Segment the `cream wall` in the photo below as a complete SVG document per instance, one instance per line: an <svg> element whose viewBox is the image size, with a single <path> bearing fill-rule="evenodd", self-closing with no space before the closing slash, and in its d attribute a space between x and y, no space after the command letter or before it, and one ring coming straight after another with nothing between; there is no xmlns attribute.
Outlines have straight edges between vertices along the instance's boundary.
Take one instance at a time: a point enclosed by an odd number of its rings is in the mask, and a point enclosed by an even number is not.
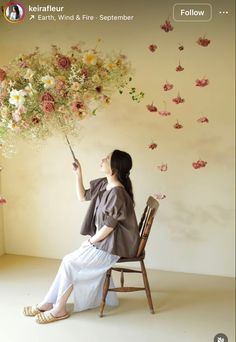
<svg viewBox="0 0 236 342"><path fill-rule="evenodd" d="M100 177L99 164L102 157L115 148L127 150L133 157L134 165L131 176L135 192L137 217L140 218L147 195L162 191L167 197L161 203L148 246L146 260L147 266L156 269L228 276L234 276L234 33L232 15L225 19L215 14L220 7L214 2L214 19L211 23L191 24L174 24L174 31L167 34L158 28L169 14L172 2L167 0L163 9L155 2L127 1L116 10L115 1L100 1L98 10L95 3L90 8L80 1L80 11L109 14L126 13L133 14L138 19L133 23L89 23L79 24L67 23L23 25L16 27L5 22L1 28L4 32L2 43L1 65L21 52L31 51L36 44L47 50L52 42L65 48L81 40L87 41L89 47L94 46L98 37L102 38L104 51L121 50L127 54L136 70L135 85L145 92L145 100L140 104L133 103L128 96L115 96L111 105L102 111L95 117L82 123L81 138L77 141L72 141L84 171L84 183L87 188L90 179ZM76 198L74 177L71 166L71 157L67 146L61 137L55 137L37 147L18 141L18 154L11 159L3 159L2 189L9 203L4 207L5 249L6 253L59 258L77 248L84 239L78 232L89 203L79 203ZM165 100L172 115L166 119L148 111L144 107L152 101L163 110ZM194 86L194 79L205 76L210 79L210 85L202 90ZM212 40L209 48L201 48L196 43L197 38L205 33ZM207 168L195 171L190 164L200 158L208 161ZM176 96L178 89L186 100L185 104L177 106L171 102L171 98ZM174 82L175 88L170 94L163 93L162 86L166 80ZM204 114L211 120L207 126L196 123L196 119ZM182 74L174 72L180 57L185 70ZM167 161L169 168L167 172L159 172L156 166ZM146 47L151 43L156 43L159 50L152 55ZM9 44L17 33L25 38L21 43ZM185 125L182 130L175 130L172 126L178 120ZM158 149L151 151L147 146L153 140L158 144ZM185 49L181 55L178 49L178 43L184 43ZM68 8L72 11L72 1L68 1Z"/></svg>
<svg viewBox="0 0 236 342"><path fill-rule="evenodd" d="M3 218L3 210L0 204L0 256L4 254L5 250L4 252L4 235ZM0 175L0 197L1 195L1 173Z"/></svg>

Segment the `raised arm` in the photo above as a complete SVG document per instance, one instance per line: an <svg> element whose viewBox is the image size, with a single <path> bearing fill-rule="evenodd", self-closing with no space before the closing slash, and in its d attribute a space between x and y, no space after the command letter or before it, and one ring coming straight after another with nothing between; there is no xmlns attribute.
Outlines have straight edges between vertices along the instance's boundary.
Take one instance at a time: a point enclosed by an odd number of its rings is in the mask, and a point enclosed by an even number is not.
<svg viewBox="0 0 236 342"><path fill-rule="evenodd" d="M79 201L85 201L85 189L83 184L82 171L80 163L76 158L76 160L73 164L74 171L76 176L76 190L77 196Z"/></svg>

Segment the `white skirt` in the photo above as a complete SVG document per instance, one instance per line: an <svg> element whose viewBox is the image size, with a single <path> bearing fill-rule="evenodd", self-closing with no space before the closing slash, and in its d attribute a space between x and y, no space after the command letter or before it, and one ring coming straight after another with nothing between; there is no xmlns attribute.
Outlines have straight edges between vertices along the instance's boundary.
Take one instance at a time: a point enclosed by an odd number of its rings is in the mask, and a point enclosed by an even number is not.
<svg viewBox="0 0 236 342"><path fill-rule="evenodd" d="M68 289L73 285L74 303L74 311L76 312L97 307L100 305L102 298L102 294L106 271L114 265L120 257L106 252L91 245L86 245L67 255L63 259L57 274L44 300L44 302L56 304ZM118 305L118 298L116 292L108 292L106 300L106 304L113 306ZM115 287L111 277L110 288Z"/></svg>

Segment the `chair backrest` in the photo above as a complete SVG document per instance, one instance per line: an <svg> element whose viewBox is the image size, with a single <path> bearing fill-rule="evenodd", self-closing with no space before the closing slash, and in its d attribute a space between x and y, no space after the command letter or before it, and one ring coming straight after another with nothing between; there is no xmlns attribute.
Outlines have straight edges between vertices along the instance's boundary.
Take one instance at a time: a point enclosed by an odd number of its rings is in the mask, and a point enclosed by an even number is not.
<svg viewBox="0 0 236 342"><path fill-rule="evenodd" d="M154 197L150 196L147 201L146 206L145 208L139 224L139 230L141 239L140 242L137 254L136 256L138 257L143 254L149 235L152 225L155 215L159 206L159 203Z"/></svg>

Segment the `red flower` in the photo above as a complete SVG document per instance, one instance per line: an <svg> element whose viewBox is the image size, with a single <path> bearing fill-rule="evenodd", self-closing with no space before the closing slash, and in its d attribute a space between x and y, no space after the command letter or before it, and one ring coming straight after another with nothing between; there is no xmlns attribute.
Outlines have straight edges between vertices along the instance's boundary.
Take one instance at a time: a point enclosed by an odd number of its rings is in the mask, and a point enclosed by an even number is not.
<svg viewBox="0 0 236 342"><path fill-rule="evenodd" d="M202 123L208 123L209 121L210 120L206 117L199 117L201 118L197 119L197 122Z"/></svg>
<svg viewBox="0 0 236 342"><path fill-rule="evenodd" d="M149 111L152 112L157 112L157 107L152 104L154 103L150 104L146 106Z"/></svg>
<svg viewBox="0 0 236 342"><path fill-rule="evenodd" d="M178 96L177 97L172 99L172 101L176 103L177 104L184 103L185 101L183 97L182 99L178 93Z"/></svg>
<svg viewBox="0 0 236 342"><path fill-rule="evenodd" d="M54 97L48 92L47 92L43 94L41 99L43 103L44 102L46 101L47 102L54 102Z"/></svg>
<svg viewBox="0 0 236 342"><path fill-rule="evenodd" d="M182 126L177 120L177 123L173 126L175 129L179 129L183 128L183 124Z"/></svg>
<svg viewBox="0 0 236 342"><path fill-rule="evenodd" d="M165 110L161 111L158 110L158 114L162 116L167 116L171 115L171 112Z"/></svg>
<svg viewBox="0 0 236 342"><path fill-rule="evenodd" d="M174 85L168 82L166 82L163 87L164 91L168 91L172 89L173 89Z"/></svg>
<svg viewBox="0 0 236 342"><path fill-rule="evenodd" d="M157 148L157 144L153 142L150 144L149 143L149 147L148 145L149 149L153 149L152 150Z"/></svg>
<svg viewBox="0 0 236 342"><path fill-rule="evenodd" d="M70 69L71 66L71 62L69 58L65 56L61 55L59 55L58 58L57 63L58 61L58 66L63 69L67 70Z"/></svg>
<svg viewBox="0 0 236 342"><path fill-rule="evenodd" d="M2 69L0 69L0 82L1 82L5 79L6 75L6 72Z"/></svg>
<svg viewBox="0 0 236 342"><path fill-rule="evenodd" d="M86 80L88 77L88 70L85 68L84 67L81 71L80 75L84 77Z"/></svg>
<svg viewBox="0 0 236 342"><path fill-rule="evenodd" d="M149 44L149 49L151 52L155 52L157 48L157 45L153 44L151 44L150 46Z"/></svg>
<svg viewBox="0 0 236 342"><path fill-rule="evenodd" d="M95 89L97 93L101 93L102 91L102 86L97 86Z"/></svg>
<svg viewBox="0 0 236 342"><path fill-rule="evenodd" d="M200 87L204 87L208 85L209 84L209 80L204 78L200 80L198 78L195 82L197 83L195 85Z"/></svg>
<svg viewBox="0 0 236 342"><path fill-rule="evenodd" d="M176 68L176 71L179 72L183 71L184 69L180 64L179 62L179 64Z"/></svg>
<svg viewBox="0 0 236 342"><path fill-rule="evenodd" d="M54 105L54 103L49 101L44 101L43 104L43 110L46 114L49 113L53 112L55 110Z"/></svg>
<svg viewBox="0 0 236 342"><path fill-rule="evenodd" d="M198 169L206 166L207 164L207 162L202 160L198 160L197 162L193 162L192 165L194 169Z"/></svg>
<svg viewBox="0 0 236 342"><path fill-rule="evenodd" d="M160 26L161 28L162 29L166 32L172 31L173 30L173 26L172 26L170 21L168 20L166 20L165 23Z"/></svg>
<svg viewBox="0 0 236 342"><path fill-rule="evenodd" d="M197 44L198 44L203 47L207 47L210 43L210 40L206 39L208 38L203 37L199 37L198 41L197 39Z"/></svg>
<svg viewBox="0 0 236 342"><path fill-rule="evenodd" d="M168 168L168 166L169 165L165 164L162 163L161 165L157 166L158 169L163 172L166 172Z"/></svg>
<svg viewBox="0 0 236 342"><path fill-rule="evenodd" d="M72 102L72 111L75 112L82 112L84 110L84 106L83 102L79 100L76 100Z"/></svg>

